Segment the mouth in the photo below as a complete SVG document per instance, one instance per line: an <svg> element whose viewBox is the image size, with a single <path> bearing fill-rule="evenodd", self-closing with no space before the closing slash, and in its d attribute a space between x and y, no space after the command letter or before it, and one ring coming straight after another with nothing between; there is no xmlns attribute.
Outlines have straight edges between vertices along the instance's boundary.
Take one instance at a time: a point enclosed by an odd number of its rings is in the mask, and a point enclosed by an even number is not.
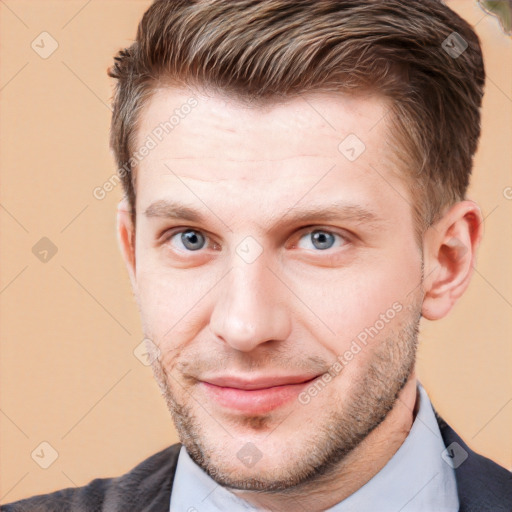
<svg viewBox="0 0 512 512"><path fill-rule="evenodd" d="M218 377L201 380L200 385L206 395L222 407L230 410L252 415L267 413L285 405L296 399L303 389L321 375L297 375L295 376L284 376L264 377L249 379L229 377Z"/></svg>

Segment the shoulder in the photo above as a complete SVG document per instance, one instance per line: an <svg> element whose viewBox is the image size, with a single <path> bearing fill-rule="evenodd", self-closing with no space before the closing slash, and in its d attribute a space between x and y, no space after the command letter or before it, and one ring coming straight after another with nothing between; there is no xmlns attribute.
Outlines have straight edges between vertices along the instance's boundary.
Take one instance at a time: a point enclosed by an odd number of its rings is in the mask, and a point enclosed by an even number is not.
<svg viewBox="0 0 512 512"><path fill-rule="evenodd" d="M447 449L448 457L453 457L453 464L458 490L461 511L468 512L510 512L512 508L512 473L489 459L471 450L458 434L449 426L439 414L435 412L444 442Z"/></svg>
<svg viewBox="0 0 512 512"><path fill-rule="evenodd" d="M76 488L67 488L50 493L38 495L11 503L0 506L0 512L62 512L72 510L76 512L127 511L139 511L143 510L152 511L168 510L173 479L181 444L177 443L168 447L144 460L127 473L116 478L98 478L93 480L87 485Z"/></svg>

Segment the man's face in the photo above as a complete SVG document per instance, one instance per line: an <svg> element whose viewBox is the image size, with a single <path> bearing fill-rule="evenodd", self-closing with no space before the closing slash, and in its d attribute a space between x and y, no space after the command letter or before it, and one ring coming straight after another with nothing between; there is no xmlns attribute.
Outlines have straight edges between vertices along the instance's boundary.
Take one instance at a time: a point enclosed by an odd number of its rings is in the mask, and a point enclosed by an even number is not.
<svg viewBox="0 0 512 512"><path fill-rule="evenodd" d="M193 459L222 484L245 489L281 489L310 480L350 452L384 419L413 368L421 303L422 256L415 240L410 192L392 161L385 115L388 105L377 97L351 97L340 94L320 94L298 97L281 104L249 108L215 95L196 94L197 106L183 109L192 93L161 88L146 107L139 126L137 147L177 110L186 113L141 162L137 170L136 201L135 271L132 278L146 337L152 340L160 355L152 367L175 421L180 436ZM194 219L186 215L185 207L196 212ZM329 215L312 210L332 209Z"/></svg>

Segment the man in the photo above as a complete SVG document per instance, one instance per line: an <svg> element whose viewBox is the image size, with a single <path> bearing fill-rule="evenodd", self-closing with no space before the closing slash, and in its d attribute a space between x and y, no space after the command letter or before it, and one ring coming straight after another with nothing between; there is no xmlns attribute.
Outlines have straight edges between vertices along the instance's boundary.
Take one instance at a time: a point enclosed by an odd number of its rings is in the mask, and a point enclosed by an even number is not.
<svg viewBox="0 0 512 512"><path fill-rule="evenodd" d="M181 441L144 461L126 475L5 505L1 510L204 511L270 510L275 511L512 511L512 478L508 471L472 451L435 412L414 371L420 317L435 320L445 317L468 286L482 232L482 213L465 195L480 132L480 109L485 75L478 37L467 23L439 1L358 0L184 1L157 0L145 13L133 45L119 53L109 75L117 79L111 138L125 192L118 210L118 237L140 312L156 380L172 414Z"/></svg>

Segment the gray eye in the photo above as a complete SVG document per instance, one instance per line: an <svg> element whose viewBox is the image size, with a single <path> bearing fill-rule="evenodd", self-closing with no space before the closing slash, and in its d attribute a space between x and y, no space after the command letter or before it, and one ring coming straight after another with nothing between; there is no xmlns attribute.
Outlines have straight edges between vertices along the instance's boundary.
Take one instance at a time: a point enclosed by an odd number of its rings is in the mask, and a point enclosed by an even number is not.
<svg viewBox="0 0 512 512"><path fill-rule="evenodd" d="M299 242L299 247L306 249L312 249L325 250L334 247L337 241L336 247L340 247L346 243L346 239L339 234L321 229L317 229L304 234ZM301 244L302 239L306 241L306 245Z"/></svg>
<svg viewBox="0 0 512 512"><path fill-rule="evenodd" d="M311 238L315 247L319 249L327 249L331 247L334 243L335 237L334 239L334 234L319 230L316 230L311 233Z"/></svg>
<svg viewBox="0 0 512 512"><path fill-rule="evenodd" d="M187 230L182 232L175 235L180 235L180 240L186 250L195 251L203 248L206 239L200 232L193 230Z"/></svg>

